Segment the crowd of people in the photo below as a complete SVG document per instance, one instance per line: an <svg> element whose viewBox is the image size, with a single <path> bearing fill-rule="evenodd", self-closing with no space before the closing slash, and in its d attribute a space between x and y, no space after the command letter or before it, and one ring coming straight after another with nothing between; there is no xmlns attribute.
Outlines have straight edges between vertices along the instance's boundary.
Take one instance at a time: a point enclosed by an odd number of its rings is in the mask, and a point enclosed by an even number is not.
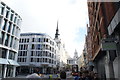
<svg viewBox="0 0 120 80"><path fill-rule="evenodd" d="M98 74L93 72L94 71L83 70L85 71L82 71L78 72L78 75L73 77L75 78L71 80L100 80L98 78ZM66 71L62 70L64 71L60 71L59 76L57 76L57 80L68 80L67 77ZM36 69L36 73L32 74L27 76L26 78L41 78L40 75L37 74L39 74L37 70ZM52 76L50 74L49 78L52 79Z"/></svg>
<svg viewBox="0 0 120 80"><path fill-rule="evenodd" d="M94 71L92 71L84 70L86 71L78 72L78 76L76 76L74 80L98 80L98 74L93 72Z"/></svg>
<svg viewBox="0 0 120 80"><path fill-rule="evenodd" d="M100 80L98 78L98 74L93 72L94 71L90 71L86 70L84 71L78 72L78 75L74 77L74 80ZM63 70L60 74L60 79L62 80L66 80L66 72L64 71Z"/></svg>

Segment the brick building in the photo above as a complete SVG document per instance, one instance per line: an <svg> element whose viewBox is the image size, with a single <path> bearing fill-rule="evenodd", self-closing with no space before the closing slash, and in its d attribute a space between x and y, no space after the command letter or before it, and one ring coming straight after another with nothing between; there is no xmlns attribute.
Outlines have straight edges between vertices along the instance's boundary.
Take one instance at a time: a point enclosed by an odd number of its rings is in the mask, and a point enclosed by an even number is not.
<svg viewBox="0 0 120 80"><path fill-rule="evenodd" d="M91 58L89 58L93 61L94 65L94 71L98 72L100 77L103 78L118 78L119 75L117 71L118 66L118 62L120 50L119 51L120 41L120 21L118 17L119 17L120 11L120 3L118 2L88 2L88 7L89 21L90 25L88 35L87 35L88 37L86 38L87 44L91 44L90 45L86 47L88 48L87 50L89 55L91 55ZM91 40L88 40L89 39Z"/></svg>

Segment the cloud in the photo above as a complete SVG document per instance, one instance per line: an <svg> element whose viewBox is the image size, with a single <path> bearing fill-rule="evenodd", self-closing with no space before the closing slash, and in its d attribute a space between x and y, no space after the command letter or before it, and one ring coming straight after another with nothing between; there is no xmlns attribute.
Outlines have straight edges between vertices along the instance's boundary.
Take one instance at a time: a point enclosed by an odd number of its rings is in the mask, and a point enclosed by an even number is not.
<svg viewBox="0 0 120 80"><path fill-rule="evenodd" d="M84 39L86 23L88 22L87 8L87 4L86 0L82 1L84 0L3 0L1 1L5 1L8 6L9 6L13 9L21 16L23 20L21 28L21 32L41 32L46 33L52 37L53 38L54 38L55 32L57 25L57 19L59 22L59 31L61 39L63 40L66 46L66 48L69 54L73 56L75 49L77 49L78 53L81 54L84 46ZM82 33L81 30L84 30Z"/></svg>

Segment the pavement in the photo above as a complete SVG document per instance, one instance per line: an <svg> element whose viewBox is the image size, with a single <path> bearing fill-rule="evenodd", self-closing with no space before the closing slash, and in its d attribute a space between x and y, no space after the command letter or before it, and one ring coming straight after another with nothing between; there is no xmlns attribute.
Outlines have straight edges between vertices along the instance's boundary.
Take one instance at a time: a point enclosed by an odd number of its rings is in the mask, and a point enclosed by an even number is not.
<svg viewBox="0 0 120 80"><path fill-rule="evenodd" d="M57 74L44 74L40 77L43 78L49 78L49 75L52 75L52 78L57 78L57 75ZM20 74L22 75L17 75L16 78L27 78L25 77L32 74ZM67 78L73 78L73 76L68 72L69 73L65 73L67 74ZM58 74L59 78L60 76L60 74Z"/></svg>

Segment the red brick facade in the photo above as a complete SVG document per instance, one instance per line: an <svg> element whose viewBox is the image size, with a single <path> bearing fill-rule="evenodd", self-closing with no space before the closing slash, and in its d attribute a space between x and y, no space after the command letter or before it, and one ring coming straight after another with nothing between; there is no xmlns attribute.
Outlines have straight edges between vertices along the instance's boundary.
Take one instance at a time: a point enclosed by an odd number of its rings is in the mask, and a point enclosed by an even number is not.
<svg viewBox="0 0 120 80"><path fill-rule="evenodd" d="M98 55L100 50L101 42L102 39L107 37L108 36L108 32L107 28L109 25L109 24L114 16L118 8L115 2L88 2L88 6L89 22L90 26L89 30L90 30L88 33L86 40L87 41L87 45L89 45L90 43L91 46L91 50L87 49L88 50L88 54L92 54L92 60L94 60L97 55ZM89 48L90 46L86 46ZM89 39L88 37L89 35Z"/></svg>

